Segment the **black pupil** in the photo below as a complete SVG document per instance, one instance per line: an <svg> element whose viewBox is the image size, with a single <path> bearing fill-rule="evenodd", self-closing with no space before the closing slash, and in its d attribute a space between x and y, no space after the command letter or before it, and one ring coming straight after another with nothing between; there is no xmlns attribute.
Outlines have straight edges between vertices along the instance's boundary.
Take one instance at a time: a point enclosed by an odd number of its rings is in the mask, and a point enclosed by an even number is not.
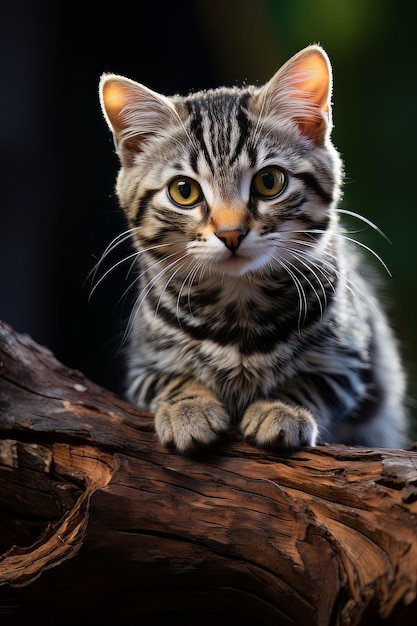
<svg viewBox="0 0 417 626"><path fill-rule="evenodd" d="M273 189L275 181L274 175L270 172L266 172L262 174L262 181L265 188L269 190Z"/></svg>
<svg viewBox="0 0 417 626"><path fill-rule="evenodd" d="M185 200L189 199L191 194L191 187L189 183L185 181L182 181L178 183L178 188L181 195Z"/></svg>

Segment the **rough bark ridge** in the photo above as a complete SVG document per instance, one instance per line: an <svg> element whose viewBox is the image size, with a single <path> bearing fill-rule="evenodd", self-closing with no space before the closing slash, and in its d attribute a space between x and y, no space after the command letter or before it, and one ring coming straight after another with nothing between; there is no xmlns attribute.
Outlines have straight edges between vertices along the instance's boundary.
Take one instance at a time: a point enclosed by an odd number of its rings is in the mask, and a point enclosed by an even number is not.
<svg viewBox="0 0 417 626"><path fill-rule="evenodd" d="M228 624L235 619L242 624L321 625L414 624L417 613L417 452L332 446L305 449L290 456L261 452L231 435L203 457L185 458L161 448L154 435L152 416L136 409L58 362L48 350L0 323L0 541L4 556L0 557L0 618L3 625L42 618L42 624L69 623L82 616L103 623L149 623L165 618L178 624Z"/></svg>

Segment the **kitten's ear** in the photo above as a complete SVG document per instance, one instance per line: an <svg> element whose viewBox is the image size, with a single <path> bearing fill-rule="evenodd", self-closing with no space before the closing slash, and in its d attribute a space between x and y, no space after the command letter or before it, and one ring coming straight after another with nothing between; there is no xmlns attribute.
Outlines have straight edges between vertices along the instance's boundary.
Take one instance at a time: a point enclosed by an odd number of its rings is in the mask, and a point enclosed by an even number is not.
<svg viewBox="0 0 417 626"><path fill-rule="evenodd" d="M173 116L178 119L176 110L169 99L132 80L113 74L104 74L101 78L99 87L100 101L104 116L113 133L118 155L123 166L128 166L133 163L135 155L143 150L143 144L152 136L167 134L167 128L172 121Z"/></svg>
<svg viewBox="0 0 417 626"><path fill-rule="evenodd" d="M297 124L303 134L307 136L317 144L321 144L331 129L331 107L332 73L331 66L327 55L320 46L314 45L306 48L295 55L283 66L261 90L261 104L267 107L269 114L289 117Z"/></svg>

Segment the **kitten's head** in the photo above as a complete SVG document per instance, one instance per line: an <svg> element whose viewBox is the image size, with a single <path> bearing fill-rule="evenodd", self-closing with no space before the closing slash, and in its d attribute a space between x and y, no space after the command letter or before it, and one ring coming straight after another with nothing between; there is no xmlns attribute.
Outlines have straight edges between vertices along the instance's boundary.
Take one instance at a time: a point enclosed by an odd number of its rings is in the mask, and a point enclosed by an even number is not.
<svg viewBox="0 0 417 626"><path fill-rule="evenodd" d="M180 97L165 97L129 79L111 74L103 75L100 84L100 96L104 115L112 131L121 165L117 186L118 197L133 228L135 245L158 259L177 263L178 271L189 271L193 265L211 273L242 274L275 268L294 256L308 253L312 246L321 248L334 218L333 206L338 199L341 167L338 156L330 141L331 121L331 68L326 53L318 46L310 46L293 57L262 87L222 88Z"/></svg>

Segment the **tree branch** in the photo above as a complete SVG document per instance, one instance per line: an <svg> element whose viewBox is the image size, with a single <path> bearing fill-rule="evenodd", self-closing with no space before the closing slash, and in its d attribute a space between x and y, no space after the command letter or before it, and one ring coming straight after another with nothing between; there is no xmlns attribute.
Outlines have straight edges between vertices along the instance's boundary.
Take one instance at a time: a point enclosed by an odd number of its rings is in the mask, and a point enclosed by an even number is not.
<svg viewBox="0 0 417 626"><path fill-rule="evenodd" d="M225 624L238 617L240 623L296 625L414 624L417 607L417 452L351 447L336 445L304 449L294 454L276 454L255 449L231 433L209 452L194 458L179 456L161 447L154 433L152 415L137 409L58 362L48 350L0 323L0 538L3 554L0 560L0 610L2 625L16 623L16 619L43 619L43 623L72 622L79 616L92 617L103 623L144 623L165 618L187 624Z"/></svg>

